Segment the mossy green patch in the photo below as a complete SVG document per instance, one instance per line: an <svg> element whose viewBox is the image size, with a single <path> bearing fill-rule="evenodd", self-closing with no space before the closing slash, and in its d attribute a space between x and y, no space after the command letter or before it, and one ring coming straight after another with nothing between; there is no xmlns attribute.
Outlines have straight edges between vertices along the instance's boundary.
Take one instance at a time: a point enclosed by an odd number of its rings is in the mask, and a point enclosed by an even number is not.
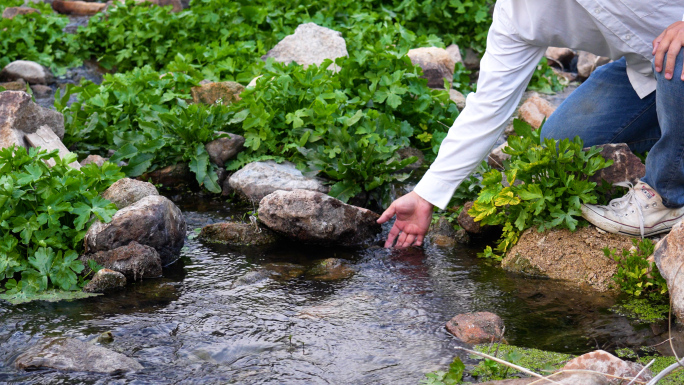
<svg viewBox="0 0 684 385"><path fill-rule="evenodd" d="M546 351L531 348L527 348L508 345L500 345L497 352L496 345L490 348L490 344L483 344L474 346L476 351L488 354L500 358L517 365L542 374L554 371L559 369L568 361L574 357L573 355ZM512 368L508 368L503 365L494 362L490 360L483 360L471 371L471 375L477 376L479 381L502 379L519 377L521 372Z"/></svg>
<svg viewBox="0 0 684 385"><path fill-rule="evenodd" d="M66 300L74 300L97 296L102 294L94 293L87 293L80 291L47 290L39 293L31 293L21 292L14 294L8 294L4 293L0 294L0 299L5 300L15 305L33 301L41 301L56 302Z"/></svg>
<svg viewBox="0 0 684 385"><path fill-rule="evenodd" d="M639 358L638 362L644 365L648 364L651 360L655 359L656 360L653 365L650 366L651 372L655 375L659 373L666 368L676 362L676 357L649 356L645 356L640 358ZM677 385L684 384L684 371L680 369L672 373L668 376L661 380L658 384L661 385Z"/></svg>
<svg viewBox="0 0 684 385"><path fill-rule="evenodd" d="M645 324L663 320L666 320L669 312L669 305L666 303L660 303L644 298L631 298L626 301L618 304L610 308L610 310L620 315L627 317L636 322Z"/></svg>

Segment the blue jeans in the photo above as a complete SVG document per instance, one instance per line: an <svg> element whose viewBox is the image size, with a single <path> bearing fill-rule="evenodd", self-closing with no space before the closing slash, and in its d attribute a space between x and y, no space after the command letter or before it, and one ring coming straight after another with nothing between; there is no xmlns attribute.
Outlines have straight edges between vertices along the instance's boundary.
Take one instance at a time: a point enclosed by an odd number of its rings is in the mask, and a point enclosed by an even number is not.
<svg viewBox="0 0 684 385"><path fill-rule="evenodd" d="M612 143L627 143L633 151L642 152L649 151L646 161L646 175L642 180L655 189L661 196L666 207L675 208L684 206L684 81L680 79L684 58L684 48L677 57L672 80L665 79L664 70L660 73L654 71L657 82L656 91L640 100L628 80L624 58L600 67L560 105L543 126L541 134L543 138L553 138L558 140L580 136L586 146L591 146Z"/></svg>

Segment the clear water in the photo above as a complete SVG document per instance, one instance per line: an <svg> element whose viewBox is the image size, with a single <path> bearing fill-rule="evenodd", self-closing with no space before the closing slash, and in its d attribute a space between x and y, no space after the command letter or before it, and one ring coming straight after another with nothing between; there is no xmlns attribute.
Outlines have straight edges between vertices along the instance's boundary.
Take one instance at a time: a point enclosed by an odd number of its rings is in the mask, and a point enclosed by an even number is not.
<svg viewBox="0 0 684 385"><path fill-rule="evenodd" d="M556 282L513 277L475 258L477 248L460 247L447 252L429 246L423 250L390 251L375 247L364 250L339 250L290 244L267 248L231 248L188 240L180 262L166 270L165 277L129 286L126 290L106 296L64 303L38 302L15 306L0 302L0 383L54 384L242 383L261 384L418 384L424 373L445 368L455 355L459 342L445 331L444 323L459 312L491 311L500 315L506 323L506 339L513 344L563 352L581 353L600 347L640 346L650 335L648 329L637 330L626 320L605 310L615 302L613 297L564 287ZM139 360L145 368L142 372L112 376L84 373L62 373L50 370L19 372L10 366L16 356L43 336L69 336L87 340L112 330L115 340L106 346ZM352 278L334 282L318 282L302 278L283 282L269 280L232 289L233 280L267 262L301 262L333 256L350 261L357 273ZM234 216L240 219L245 210L237 210L219 202L173 197L186 215L191 235L193 229Z"/></svg>

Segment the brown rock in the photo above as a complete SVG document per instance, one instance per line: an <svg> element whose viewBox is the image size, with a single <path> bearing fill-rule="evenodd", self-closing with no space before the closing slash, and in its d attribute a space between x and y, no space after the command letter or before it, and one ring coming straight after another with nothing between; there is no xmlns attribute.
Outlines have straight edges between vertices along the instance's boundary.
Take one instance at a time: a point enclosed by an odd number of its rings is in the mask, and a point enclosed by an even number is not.
<svg viewBox="0 0 684 385"><path fill-rule="evenodd" d="M209 83L191 88L191 94L193 99L193 103L202 103L210 105L216 104L218 102L225 105L241 100L240 95L245 88L239 83L231 81L224 82Z"/></svg>
<svg viewBox="0 0 684 385"><path fill-rule="evenodd" d="M598 350L575 358L568 362L561 370L587 370L596 371L604 374L632 379L637 376L644 367L639 363L628 361L624 361L603 350ZM652 372L647 368L646 371L639 376L638 381L647 382L652 379ZM611 378L608 383L617 385L625 383L623 379Z"/></svg>
<svg viewBox="0 0 684 385"><path fill-rule="evenodd" d="M104 10L107 6L105 3L90 2L80 1L73 1L53 0L52 4L52 8L57 12L62 14L66 14L78 16L89 16L94 15Z"/></svg>
<svg viewBox="0 0 684 385"><path fill-rule="evenodd" d="M35 62L23 60L16 60L5 66L0 73L0 81L6 82L10 82L22 79L32 85L39 84L49 84L54 82L54 78L49 69Z"/></svg>
<svg viewBox="0 0 684 385"><path fill-rule="evenodd" d="M476 71L480 69L480 55L470 48L466 48L465 53L466 53L465 57L463 61L465 67L472 71Z"/></svg>
<svg viewBox="0 0 684 385"><path fill-rule="evenodd" d="M468 202L463 205L463 208L459 215L457 219L458 224L467 232L470 234L479 234L483 232L488 226L482 227L479 222L475 222L473 217L468 214L468 211L473 207L473 202Z"/></svg>
<svg viewBox="0 0 684 385"><path fill-rule="evenodd" d="M160 256L154 248L132 241L127 245L123 246L107 251L101 251L91 254L87 254L80 257L86 266L89 260L93 260L106 269L109 269L122 274L130 281L139 281L146 278L159 278L162 274L162 264ZM90 270L86 268L86 274Z"/></svg>
<svg viewBox="0 0 684 385"><path fill-rule="evenodd" d="M32 86L31 85L31 89L35 98L39 99L46 98L50 96L52 92L52 88L48 86L44 85L37 84Z"/></svg>
<svg viewBox="0 0 684 385"><path fill-rule="evenodd" d="M551 116L551 115L555 109L549 102L543 99L536 93L532 93L531 95L523 104L519 109L519 117L536 129L539 128L544 120Z"/></svg>
<svg viewBox="0 0 684 385"><path fill-rule="evenodd" d="M583 51L579 51L578 56L577 69L578 75L581 79L585 79L589 77L594 70L600 66L606 64L610 62L610 58L597 56L591 53Z"/></svg>
<svg viewBox="0 0 684 385"><path fill-rule="evenodd" d="M450 85L452 83L455 63L450 54L445 49L433 47L423 47L409 50L407 54L413 64L421 67L424 75L423 77L428 79L428 86L433 88L444 89L444 78Z"/></svg>
<svg viewBox="0 0 684 385"><path fill-rule="evenodd" d="M348 265L346 261L336 258L329 258L323 260L315 261L311 267L305 273L312 279L320 281L331 281L351 278L354 274L354 270Z"/></svg>
<svg viewBox="0 0 684 385"><path fill-rule="evenodd" d="M88 155L86 158L81 161L80 162L81 166L84 166L88 164L95 164L99 167L102 167L103 165L107 160L99 155Z"/></svg>
<svg viewBox="0 0 684 385"><path fill-rule="evenodd" d="M446 50L449 54L454 62L455 63L463 63L463 61L459 46L455 44L450 44L446 49Z"/></svg>
<svg viewBox="0 0 684 385"><path fill-rule="evenodd" d="M120 210L133 204L148 196L159 195L158 190L150 183L128 178L122 178L113 184L106 190L102 193L102 197L114 203L117 207Z"/></svg>
<svg viewBox="0 0 684 385"><path fill-rule="evenodd" d="M465 108L466 104L466 97L460 92L454 89L450 89L449 92L451 102L452 101L457 105L458 109L462 111Z"/></svg>
<svg viewBox="0 0 684 385"><path fill-rule="evenodd" d="M476 344L496 342L503 338L502 334L504 325L503 321L498 315L488 312L471 313L459 314L447 322L446 327L448 331L465 343L470 344Z"/></svg>
<svg viewBox="0 0 684 385"><path fill-rule="evenodd" d="M659 271L667 283L669 293L673 312L680 321L684 321L684 267L681 266L684 264L684 225L681 221L674 225L670 233L657 243L654 254L654 258Z"/></svg>
<svg viewBox="0 0 684 385"><path fill-rule="evenodd" d="M570 67L570 63L575 56L575 52L568 48L548 47L546 51L545 56L552 61L559 64L562 69L567 69Z"/></svg>
<svg viewBox="0 0 684 385"><path fill-rule="evenodd" d="M91 372L112 374L142 370L143 368L138 361L106 348L71 338L57 337L43 338L39 342L17 357L14 363L15 368L22 370L33 370L41 368L49 368L64 371Z"/></svg>
<svg viewBox="0 0 684 385"><path fill-rule="evenodd" d="M602 146L601 155L608 160L613 160L613 165L601 170L588 180L599 183L602 179L612 184L626 181L635 184L646 174L645 166L637 156L633 154L628 145L623 142L618 144L607 144Z"/></svg>
<svg viewBox="0 0 684 385"><path fill-rule="evenodd" d="M192 174L187 164L183 163L169 166L150 172L146 173L139 177L140 180L149 181L153 184L171 188L180 188L196 181L194 174Z"/></svg>
<svg viewBox="0 0 684 385"><path fill-rule="evenodd" d="M504 161L510 159L510 155L503 152L503 149L508 146L507 141L492 150L487 159L487 163L494 169L503 170L504 168Z"/></svg>
<svg viewBox="0 0 684 385"><path fill-rule="evenodd" d="M411 157L416 157L417 159L415 162L410 164L403 169L405 171L410 171L418 169L424 164L425 158L423 152L415 148L411 147L406 147L398 150L397 153L401 160L407 159Z"/></svg>
<svg viewBox="0 0 684 385"><path fill-rule="evenodd" d="M25 15L29 14L36 13L40 14L41 12L35 8L27 7L9 7L5 8L2 14L2 18L7 19L12 19L18 15Z"/></svg>
<svg viewBox="0 0 684 385"><path fill-rule="evenodd" d="M17 79L17 80L9 82L4 82L0 83L0 87L4 87L6 91L26 91L26 82L22 79Z"/></svg>
<svg viewBox="0 0 684 385"><path fill-rule="evenodd" d="M26 140L26 135L34 133L41 127L45 126L50 128L60 139L64 134L64 119L62 114L56 111L44 108L39 106L32 101L30 96L26 93L21 91L5 91L0 93L0 148L5 148L14 145L29 148L29 144Z"/></svg>
<svg viewBox="0 0 684 385"><path fill-rule="evenodd" d="M444 217L440 217L436 222L431 225L426 237L431 243L439 247L446 248L453 248L459 243L465 244L469 243L469 234L463 229L456 231L453 224Z"/></svg>
<svg viewBox="0 0 684 385"><path fill-rule="evenodd" d="M105 224L98 221L91 225L84 238L86 253L95 253L99 251L109 251L129 244L134 241L154 248L159 254L163 265L167 265L176 260L184 243L186 235L186 223L180 210L168 199L162 196L152 195L143 198L135 203L120 210L112 217L112 222Z"/></svg>
<svg viewBox="0 0 684 385"><path fill-rule="evenodd" d="M377 223L378 215L366 209L346 204L325 194L307 190L284 191L279 190L263 198L260 203L258 211L259 220L272 230L286 235L293 239L306 243L331 244L346 246L356 246L367 242L382 230Z"/></svg>
<svg viewBox="0 0 684 385"><path fill-rule="evenodd" d="M272 231L267 228L260 226L251 224L231 222L226 222L222 223L217 223L208 225L202 228L198 238L206 242L221 243L240 246L250 245L250 246L270 244L275 242L279 239Z"/></svg>
<svg viewBox="0 0 684 385"><path fill-rule="evenodd" d="M600 291L608 291L612 283L612 277L617 269L617 263L612 259L605 256L602 250L606 247L619 250L632 248L631 238L617 234L601 233L592 227L583 227L572 233L568 229L552 230L540 233L534 228L526 230L521 236L518 242L503 259L502 266L505 270L531 276L544 277L568 281Z"/></svg>
<svg viewBox="0 0 684 385"><path fill-rule="evenodd" d="M98 271L87 284L83 287L83 291L89 293L103 293L112 291L123 288L127 284L126 278L122 273L105 268Z"/></svg>
<svg viewBox="0 0 684 385"><path fill-rule="evenodd" d="M211 162L222 168L227 161L235 157L238 153L242 151L244 147L245 139L243 136L220 131L216 134L223 134L228 136L216 139L206 144L205 147L209 154Z"/></svg>

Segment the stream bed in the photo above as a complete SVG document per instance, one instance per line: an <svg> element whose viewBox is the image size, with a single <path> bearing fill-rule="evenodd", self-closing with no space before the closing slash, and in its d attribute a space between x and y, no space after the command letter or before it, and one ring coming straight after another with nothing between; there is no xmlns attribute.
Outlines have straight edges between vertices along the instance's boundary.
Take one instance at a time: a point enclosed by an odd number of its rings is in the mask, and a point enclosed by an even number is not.
<svg viewBox="0 0 684 385"><path fill-rule="evenodd" d="M179 196L171 197L187 218L189 236L179 261L165 270L165 277L129 285L125 290L104 296L69 302L35 302L15 306L0 301L0 383L50 384L204 384L227 383L264 384L418 384L427 372L446 369L461 343L445 331L444 324L459 312L490 311L500 315L506 324L505 338L510 344L560 352L579 354L600 348L612 351L617 348L642 346L654 336L647 325L638 326L607 310L617 299L612 295L581 291L552 281L515 277L475 257L482 246L460 246L448 251L427 245L424 249L388 250L375 246L362 250L328 249L323 247L286 244L262 248L233 248L222 245L205 244L194 238L195 230L207 224L245 217L246 208L236 208L224 202ZM105 331L112 331L115 340L105 346L141 361L144 371L113 376L85 373L63 373L51 370L21 372L12 368L13 359L43 336L68 336L90 341ZM233 288L232 283L239 277L269 262L307 263L313 260L332 257L348 260L356 272L353 278L335 281L316 281L305 278L282 281L267 280Z"/></svg>

